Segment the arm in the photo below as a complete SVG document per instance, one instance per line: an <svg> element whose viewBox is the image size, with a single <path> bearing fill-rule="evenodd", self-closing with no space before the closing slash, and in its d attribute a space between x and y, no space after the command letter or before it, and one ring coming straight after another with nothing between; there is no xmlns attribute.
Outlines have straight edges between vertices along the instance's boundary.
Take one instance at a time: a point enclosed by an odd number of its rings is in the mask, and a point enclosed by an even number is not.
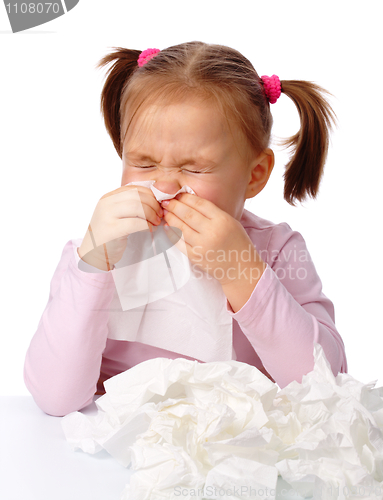
<svg viewBox="0 0 383 500"><path fill-rule="evenodd" d="M91 403L100 373L101 361L107 338L108 307L113 296L114 282L111 273L86 273L78 269L75 254L76 246L69 240L64 249L60 261L51 282L49 299L26 355L24 370L24 378L26 386L33 396L38 406L46 413L57 416L61 416L84 407Z"/></svg>
<svg viewBox="0 0 383 500"><path fill-rule="evenodd" d="M274 227L266 248L259 253L267 266L257 283L252 285L252 289L246 289L247 300L239 310L232 309L229 300L227 304L227 310L237 322L260 358L264 366L281 388L294 380L301 382L302 376L313 369L313 345L315 341L322 346L334 374L347 371L347 365L343 342L334 324L334 311L333 304L322 292L322 284L313 264L304 240L300 234L291 230L287 224L281 224ZM255 238L249 230L249 236Z"/></svg>
<svg viewBox="0 0 383 500"><path fill-rule="evenodd" d="M322 294L322 285L308 252L302 236L285 224L275 225L244 212L240 222L209 201L194 195L184 193L165 203L165 223L180 229L186 251L169 228L168 235L173 244L186 254L193 265L199 267L219 281L227 298L227 310L238 323L242 331L246 336L269 374L282 387L294 380L301 381L303 375L312 370L314 365L313 351L315 342L320 343L335 375L347 369L343 343L335 327L333 304ZM245 277L242 273L245 269L253 271ZM250 249L249 258L246 253Z"/></svg>

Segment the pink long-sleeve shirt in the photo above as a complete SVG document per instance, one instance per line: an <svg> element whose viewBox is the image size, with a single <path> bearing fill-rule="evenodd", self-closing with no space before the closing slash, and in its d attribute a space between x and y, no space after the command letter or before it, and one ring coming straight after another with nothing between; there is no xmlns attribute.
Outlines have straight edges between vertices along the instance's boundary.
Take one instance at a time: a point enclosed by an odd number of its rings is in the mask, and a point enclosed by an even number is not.
<svg viewBox="0 0 383 500"><path fill-rule="evenodd" d="M226 309L233 319L233 346L236 360L253 365L267 375L282 388L294 380L301 382L302 376L313 369L313 343L321 344L335 376L338 372L347 372L347 364L343 342L334 324L334 308L332 303L322 292L322 284L309 255L304 238L285 223L275 224L244 210L241 223L267 267L248 300L235 314L226 300ZM110 272L87 273L79 269L77 248L82 244L80 240L71 240L66 244L51 282L49 299L26 355L24 374L25 383L40 408L48 414L61 416L80 409L91 403L94 395L103 381L148 359L159 357L175 359L183 356L177 353L139 343L109 339L108 309L115 291L115 284Z"/></svg>

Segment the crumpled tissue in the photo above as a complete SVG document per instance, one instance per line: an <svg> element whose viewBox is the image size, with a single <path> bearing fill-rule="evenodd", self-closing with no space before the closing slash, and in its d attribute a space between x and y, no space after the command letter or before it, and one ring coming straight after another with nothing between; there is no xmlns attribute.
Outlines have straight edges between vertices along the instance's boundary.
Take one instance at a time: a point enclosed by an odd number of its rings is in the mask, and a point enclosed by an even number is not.
<svg viewBox="0 0 383 500"><path fill-rule="evenodd" d="M154 231L141 231L130 235L127 240L127 246L122 258L111 272L116 286L116 293L110 305L109 326L109 338L116 340L134 341L164 349L203 361L226 361L234 358L232 342L232 319L226 309L226 298L218 281L201 270L194 270L187 256L171 243L164 230L163 221ZM195 194L189 186L184 186L174 194L164 193L154 187L155 181L141 181L127 184L149 187L158 201L174 198L177 194L185 192ZM185 244L181 238L179 242L187 252ZM138 190L136 199L140 201ZM143 210L141 216L145 218Z"/></svg>
<svg viewBox="0 0 383 500"><path fill-rule="evenodd" d="M106 394L97 400L98 414L89 417L79 412L72 413L61 419L65 435L71 447L93 454L105 448L120 464L135 470L120 500L148 500L184 498L225 499L264 498L275 499L278 475L284 479L298 495L324 500L362 499L381 500L383 495L383 387L374 388L376 381L364 385L346 373L334 376L320 344L314 344L314 370L304 376L301 383L294 381L281 390L255 367L235 361L202 363L181 359L156 358L142 363L104 382Z"/></svg>

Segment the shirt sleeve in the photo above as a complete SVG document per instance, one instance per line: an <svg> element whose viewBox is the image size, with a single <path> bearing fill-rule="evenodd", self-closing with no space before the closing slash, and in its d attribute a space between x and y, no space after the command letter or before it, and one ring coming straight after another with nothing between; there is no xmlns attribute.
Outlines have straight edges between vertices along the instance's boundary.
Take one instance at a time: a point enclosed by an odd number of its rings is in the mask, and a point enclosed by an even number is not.
<svg viewBox="0 0 383 500"><path fill-rule="evenodd" d="M282 389L293 380L301 382L303 375L313 370L314 363L313 350L315 342L321 345L335 375L341 372L347 372L347 364L343 342L335 326L334 308L332 302L322 293L322 285L302 236L284 223L277 225L273 230L266 251L260 253L261 258L266 262L267 266L246 304L235 314L227 301L227 310L237 322L261 360L264 367Z"/></svg>
<svg viewBox="0 0 383 500"><path fill-rule="evenodd" d="M65 246L59 263L52 278L48 302L26 354L24 369L24 381L39 407L50 415L61 416L80 409L90 404L95 393L101 365L102 355L106 345L108 330L109 305L113 297L114 281L110 272L100 272L89 266L86 273L78 268L77 242L82 240L70 240Z"/></svg>

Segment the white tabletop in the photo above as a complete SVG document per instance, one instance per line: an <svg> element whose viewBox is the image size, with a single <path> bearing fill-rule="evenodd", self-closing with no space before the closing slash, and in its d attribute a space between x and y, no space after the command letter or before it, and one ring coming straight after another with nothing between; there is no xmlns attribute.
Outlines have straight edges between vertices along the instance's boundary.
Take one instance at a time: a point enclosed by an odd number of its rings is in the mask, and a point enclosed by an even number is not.
<svg viewBox="0 0 383 500"><path fill-rule="evenodd" d="M61 418L48 416L37 407L31 396L0 396L0 499L9 500L120 500L122 492L129 481L131 471L123 467L105 451L92 456L79 450L73 452L66 441L61 425ZM300 495L292 493L290 486L279 477L276 500L302 500ZM94 403L82 412L93 415L97 411Z"/></svg>
<svg viewBox="0 0 383 500"><path fill-rule="evenodd" d="M48 416L38 408L32 397L0 397L0 498L6 500L119 500L126 484L129 482L130 472L104 451L92 456L80 451L73 452L66 441L61 425L61 418ZM83 411L87 413L91 412L94 404Z"/></svg>

